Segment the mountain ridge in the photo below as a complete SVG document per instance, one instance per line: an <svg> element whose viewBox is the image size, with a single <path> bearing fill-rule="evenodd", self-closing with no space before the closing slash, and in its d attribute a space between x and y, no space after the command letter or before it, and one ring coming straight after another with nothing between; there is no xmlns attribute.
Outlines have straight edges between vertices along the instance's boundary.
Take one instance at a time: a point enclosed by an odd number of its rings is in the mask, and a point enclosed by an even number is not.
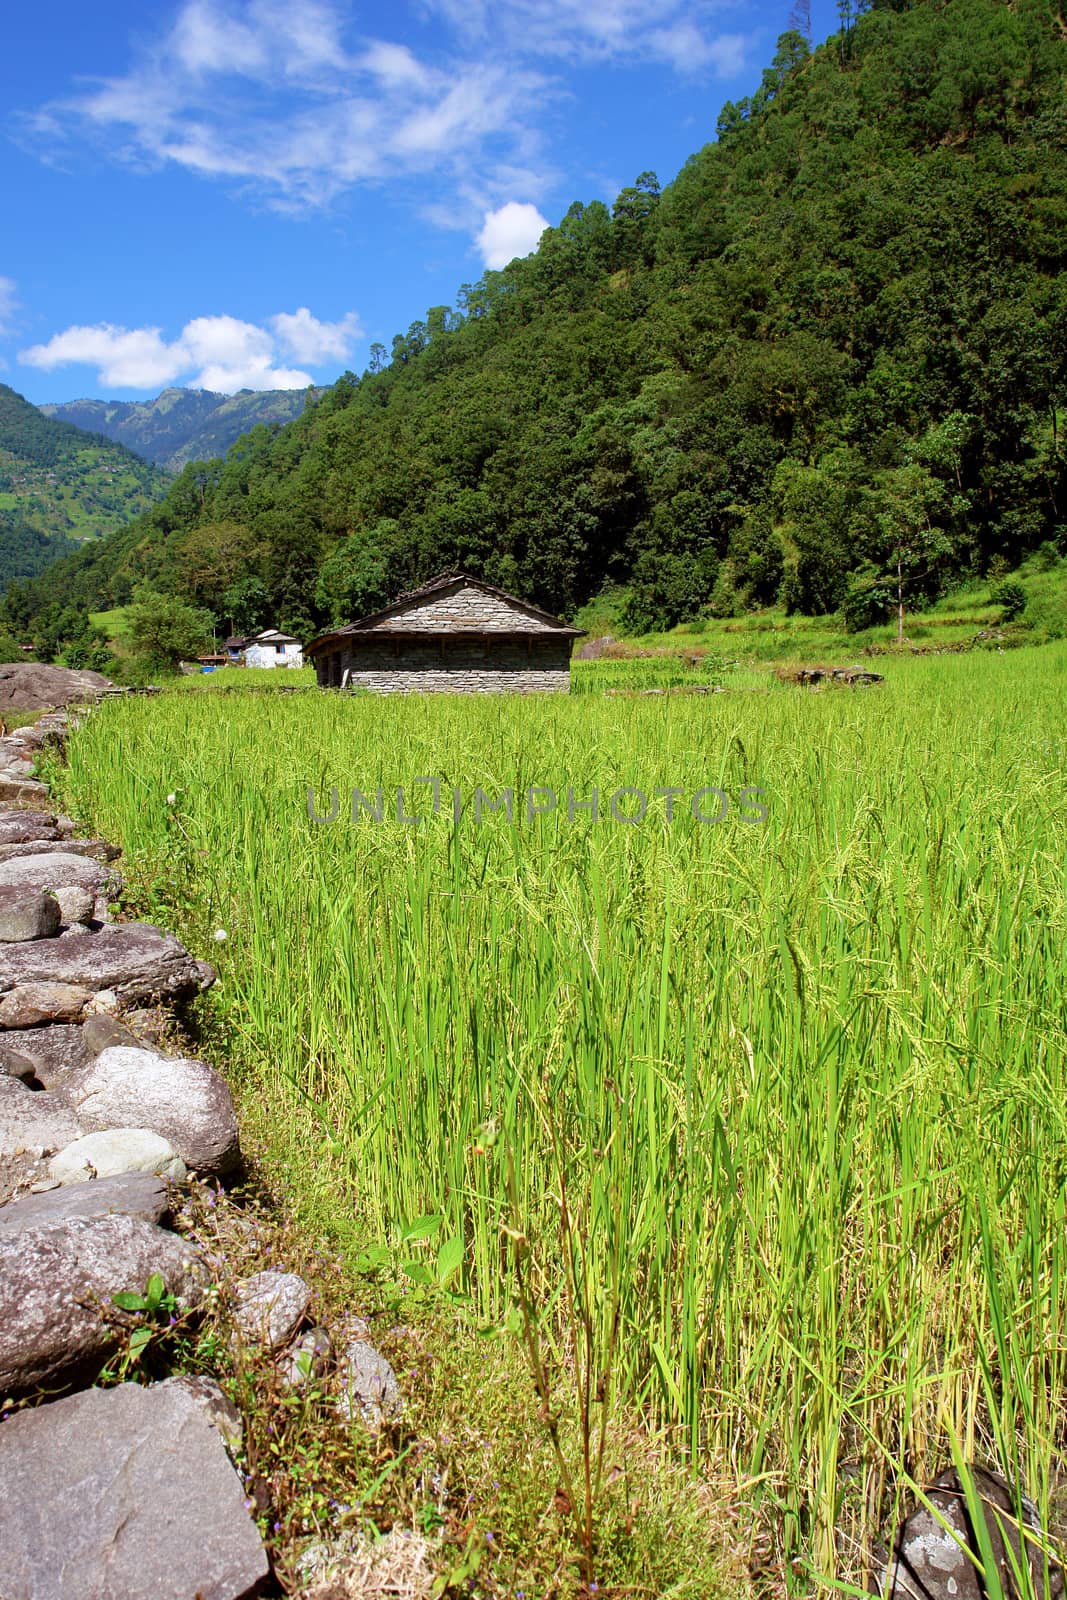
<svg viewBox="0 0 1067 1600"><path fill-rule="evenodd" d="M170 385L149 401L122 401L85 397L68 401L43 403L38 408L44 415L122 443L141 458L172 472L180 471L189 461L221 458L241 435L257 424L285 424L299 415L307 402L309 390L238 390L234 395ZM313 388L311 394L324 392Z"/></svg>

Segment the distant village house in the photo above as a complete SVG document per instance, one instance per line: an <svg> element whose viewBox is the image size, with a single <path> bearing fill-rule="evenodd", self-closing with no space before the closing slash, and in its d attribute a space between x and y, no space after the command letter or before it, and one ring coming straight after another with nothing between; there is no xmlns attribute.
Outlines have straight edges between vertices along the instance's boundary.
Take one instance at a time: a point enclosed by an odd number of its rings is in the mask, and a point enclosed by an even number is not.
<svg viewBox="0 0 1067 1600"><path fill-rule="evenodd" d="M235 636L227 639L224 645L225 659L229 664L253 667L300 667L304 664L302 647L299 639L274 629L266 629L252 636Z"/></svg>
<svg viewBox="0 0 1067 1600"><path fill-rule="evenodd" d="M574 640L584 632L503 591L463 573L444 574L400 596L383 610L316 638L306 648L305 655L315 666L319 686L362 688L379 693L431 692L569 692L570 658Z"/></svg>

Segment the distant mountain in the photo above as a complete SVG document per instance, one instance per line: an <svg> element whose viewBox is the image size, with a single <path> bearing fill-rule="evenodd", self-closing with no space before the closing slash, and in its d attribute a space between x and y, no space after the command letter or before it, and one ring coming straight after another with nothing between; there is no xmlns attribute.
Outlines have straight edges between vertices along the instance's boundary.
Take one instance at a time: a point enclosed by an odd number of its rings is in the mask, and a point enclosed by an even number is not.
<svg viewBox="0 0 1067 1600"><path fill-rule="evenodd" d="M99 538L129 523L162 498L171 476L111 440L46 417L12 388L0 383L0 586L14 577L32 576L58 557L76 548L76 541Z"/></svg>
<svg viewBox="0 0 1067 1600"><path fill-rule="evenodd" d="M258 424L285 424L303 412L307 390L257 391L243 390L232 396L201 390L168 387L152 401L128 402L87 399L44 405L38 408L47 416L106 437L123 445L144 459L176 472L190 461L221 458L238 437Z"/></svg>

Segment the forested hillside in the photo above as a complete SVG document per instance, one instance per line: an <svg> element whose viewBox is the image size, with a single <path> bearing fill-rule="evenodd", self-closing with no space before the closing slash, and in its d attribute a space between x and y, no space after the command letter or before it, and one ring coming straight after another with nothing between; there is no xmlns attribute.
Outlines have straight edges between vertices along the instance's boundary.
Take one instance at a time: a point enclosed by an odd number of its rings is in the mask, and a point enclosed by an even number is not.
<svg viewBox="0 0 1067 1600"><path fill-rule="evenodd" d="M454 308L436 307L373 356L361 381L349 374L280 433L256 427L222 459L185 468L160 507L7 599L16 626L62 597L93 608L123 603L142 579L213 611L303 632L364 611L431 572L456 565L566 614L610 583L627 586L630 626L668 625L707 607L720 616L779 599L793 610L876 615L898 581L913 600L1065 535L1067 499L1061 420L1067 367L1067 30L1054 0L879 0L812 55L799 33L786 34L753 99L722 109L716 134L663 192L647 173L607 207L577 202L532 255L461 289Z"/></svg>
<svg viewBox="0 0 1067 1600"><path fill-rule="evenodd" d="M239 436L258 424L285 424L301 413L307 400L306 390L241 391L234 395L170 387L151 400L129 402L89 399L42 405L39 409L46 415L117 441L144 459L175 472L192 460L213 458L224 454Z"/></svg>
<svg viewBox="0 0 1067 1600"><path fill-rule="evenodd" d="M50 419L8 386L0 384L0 582L37 573L61 556L77 548L75 540L96 539L127 525L162 496L169 478L111 441Z"/></svg>

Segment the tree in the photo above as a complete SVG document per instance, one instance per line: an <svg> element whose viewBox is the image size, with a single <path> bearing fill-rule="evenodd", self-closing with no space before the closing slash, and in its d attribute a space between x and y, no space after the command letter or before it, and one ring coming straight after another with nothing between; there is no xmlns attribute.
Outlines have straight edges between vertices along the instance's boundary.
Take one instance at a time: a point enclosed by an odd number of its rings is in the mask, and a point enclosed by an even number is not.
<svg viewBox="0 0 1067 1600"><path fill-rule="evenodd" d="M223 616L229 619L232 630L239 635L248 635L268 625L270 618L270 595L261 579L251 576L237 580L226 589L221 598Z"/></svg>
<svg viewBox="0 0 1067 1600"><path fill-rule="evenodd" d="M902 645L905 593L932 575L939 561L951 551L951 542L934 519L946 509L943 487L928 469L917 461L910 461L883 474L881 486L882 506L877 515L878 525L888 550L891 567L895 577L898 624L898 645Z"/></svg>
<svg viewBox="0 0 1067 1600"><path fill-rule="evenodd" d="M150 671L174 670L180 660L193 658L205 652L211 645L212 620L209 614L192 607L173 597L141 587L127 613L127 629L137 667Z"/></svg>

